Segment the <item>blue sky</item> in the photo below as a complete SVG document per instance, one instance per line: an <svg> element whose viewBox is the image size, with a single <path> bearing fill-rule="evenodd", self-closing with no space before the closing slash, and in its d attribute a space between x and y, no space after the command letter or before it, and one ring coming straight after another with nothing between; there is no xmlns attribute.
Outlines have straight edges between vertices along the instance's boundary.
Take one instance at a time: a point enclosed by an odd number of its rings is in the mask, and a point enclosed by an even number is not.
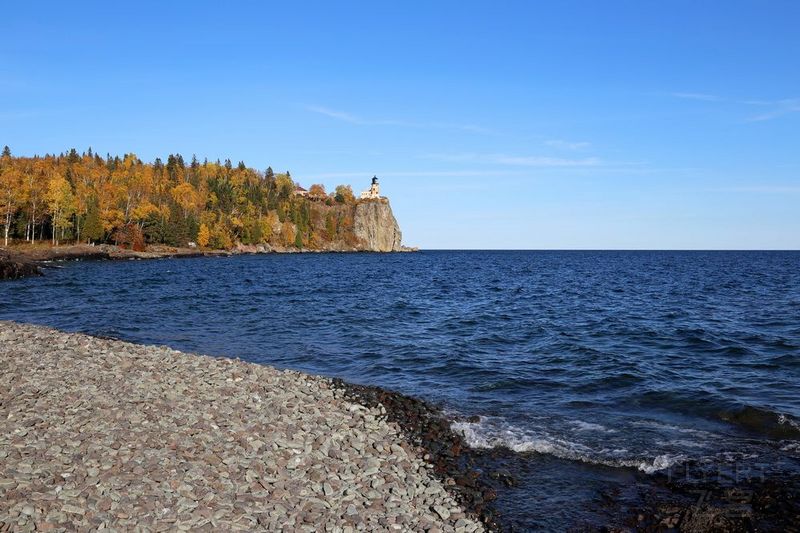
<svg viewBox="0 0 800 533"><path fill-rule="evenodd" d="M173 152L212 159L229 157L257 168L288 169L303 185L350 183L359 191L376 173L402 227L406 244L430 248L800 248L800 2L670 2L641 0L626 2L264 2L6 3L0 18L0 141L22 156L90 147L101 153L133 152L147 160Z"/></svg>

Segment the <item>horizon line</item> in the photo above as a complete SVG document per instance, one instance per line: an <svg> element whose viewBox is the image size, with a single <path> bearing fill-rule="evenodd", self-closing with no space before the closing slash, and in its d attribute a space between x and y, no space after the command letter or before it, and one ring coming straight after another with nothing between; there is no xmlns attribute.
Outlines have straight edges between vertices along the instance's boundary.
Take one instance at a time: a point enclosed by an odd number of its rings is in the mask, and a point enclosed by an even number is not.
<svg viewBox="0 0 800 533"><path fill-rule="evenodd" d="M482 251L535 252L562 252L566 251L585 252L697 252L800 252L800 248L426 248L418 247L418 251Z"/></svg>

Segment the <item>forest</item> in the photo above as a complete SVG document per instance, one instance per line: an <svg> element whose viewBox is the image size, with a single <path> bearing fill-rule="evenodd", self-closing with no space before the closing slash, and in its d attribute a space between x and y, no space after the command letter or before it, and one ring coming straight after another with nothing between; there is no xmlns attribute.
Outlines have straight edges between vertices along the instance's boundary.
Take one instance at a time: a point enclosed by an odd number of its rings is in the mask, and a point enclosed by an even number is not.
<svg viewBox="0 0 800 533"><path fill-rule="evenodd" d="M178 153L146 164L134 154L103 157L89 149L82 153L73 149L64 154L27 157L15 157L7 145L0 156L0 223L4 245L42 242L59 243L111 243L141 251L149 244L176 246L196 245L203 248L229 249L238 244L262 244L290 248L324 249L334 244L341 246L353 245L353 206L356 202L351 186L341 185L329 194L321 184L312 185L307 191L294 182L289 172L275 174L271 167L262 172L248 167L243 163L198 161L194 155L188 165Z"/></svg>

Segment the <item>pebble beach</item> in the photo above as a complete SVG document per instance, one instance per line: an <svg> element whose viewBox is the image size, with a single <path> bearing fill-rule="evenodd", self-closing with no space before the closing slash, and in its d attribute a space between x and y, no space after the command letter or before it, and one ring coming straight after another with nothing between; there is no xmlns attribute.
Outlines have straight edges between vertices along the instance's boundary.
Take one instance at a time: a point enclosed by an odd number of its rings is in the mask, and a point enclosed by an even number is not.
<svg viewBox="0 0 800 533"><path fill-rule="evenodd" d="M436 475L423 450L414 445L380 405L360 405L331 379L231 359L189 354L164 347L147 346L11 322L0 322L0 530L31 531L100 530L189 530L394 531L465 532L484 531L484 524L458 504L448 488L452 481Z"/></svg>

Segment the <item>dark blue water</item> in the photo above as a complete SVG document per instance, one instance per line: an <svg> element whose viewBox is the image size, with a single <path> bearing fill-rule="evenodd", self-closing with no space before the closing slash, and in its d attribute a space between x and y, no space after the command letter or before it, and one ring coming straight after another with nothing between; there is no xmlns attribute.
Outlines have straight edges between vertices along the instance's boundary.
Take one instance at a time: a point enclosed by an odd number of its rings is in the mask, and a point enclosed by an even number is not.
<svg viewBox="0 0 800 533"><path fill-rule="evenodd" d="M548 513L561 527L575 518L574 508L590 503L594 486L634 472L645 474L678 466L687 461L746 464L767 472L796 469L800 460L800 252L442 252L382 255L278 255L148 261L62 263L63 268L46 270L47 277L0 283L0 318L47 324L58 328L113 336L138 342L166 344L185 350L224 355L379 385L440 403L454 415L481 415L479 423L455 422L475 447L504 446L526 454L535 465L514 505Z"/></svg>

